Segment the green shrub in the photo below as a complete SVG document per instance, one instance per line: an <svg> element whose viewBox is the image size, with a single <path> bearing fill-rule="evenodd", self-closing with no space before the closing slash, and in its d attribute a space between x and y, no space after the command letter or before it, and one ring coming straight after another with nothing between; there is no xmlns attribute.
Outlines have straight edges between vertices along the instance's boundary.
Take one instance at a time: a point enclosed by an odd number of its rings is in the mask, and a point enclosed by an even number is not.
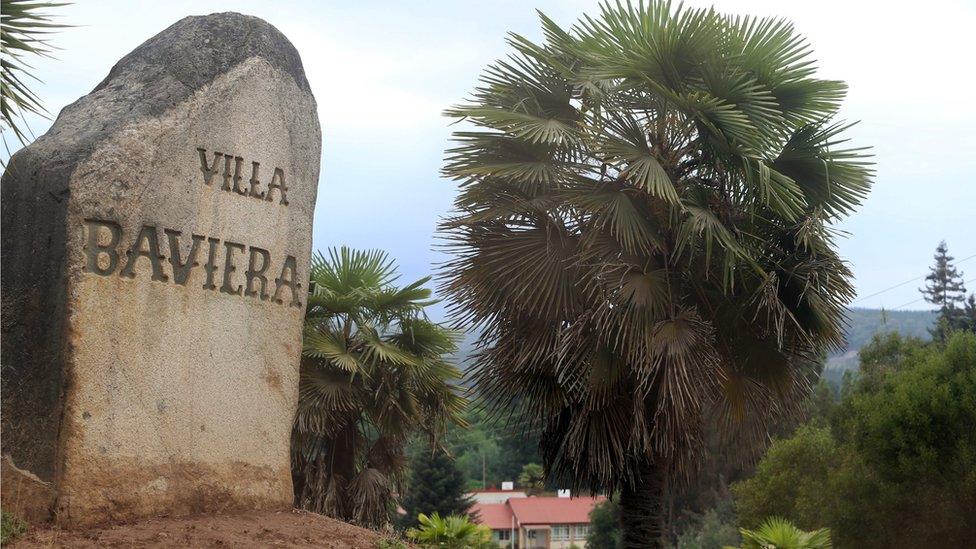
<svg viewBox="0 0 976 549"><path fill-rule="evenodd" d="M753 529L767 517L779 516L806 530L829 525L832 537L840 546L863 548L918 547L967 547L976 536L976 472L976 342L976 334L954 333L946 344L922 344L892 336L879 338L861 352L862 377L851 384L831 416L830 428L809 425L799 428L792 437L774 442L760 462L753 477L732 485L739 525Z"/></svg>
<svg viewBox="0 0 976 549"><path fill-rule="evenodd" d="M28 526L26 522L5 511L0 514L0 545L5 545L26 531Z"/></svg>
<svg viewBox="0 0 976 549"><path fill-rule="evenodd" d="M677 549L717 549L738 544L740 540L739 530L734 525L724 521L715 509L709 509L700 519L697 524L683 533L678 539Z"/></svg>
<svg viewBox="0 0 976 549"><path fill-rule="evenodd" d="M488 527L471 522L470 517L463 515L451 515L443 518L436 512L428 516L422 513L418 515L419 528L410 528L407 533L410 538L418 543L423 547L434 547L448 549L479 549L491 547L491 531Z"/></svg>
<svg viewBox="0 0 976 549"><path fill-rule="evenodd" d="M764 521L762 525L754 531L746 529L741 530L743 541L742 549L830 549L832 545L830 530L823 528L809 532L803 531L785 519L774 517L770 517Z"/></svg>

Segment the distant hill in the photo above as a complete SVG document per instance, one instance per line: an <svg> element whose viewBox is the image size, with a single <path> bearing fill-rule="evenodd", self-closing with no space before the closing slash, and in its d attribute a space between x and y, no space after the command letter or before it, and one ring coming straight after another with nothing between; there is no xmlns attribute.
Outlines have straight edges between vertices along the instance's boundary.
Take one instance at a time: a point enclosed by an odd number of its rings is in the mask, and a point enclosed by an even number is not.
<svg viewBox="0 0 976 549"><path fill-rule="evenodd" d="M933 326L936 316L936 311L891 311L876 309L852 308L848 314L850 322L846 337L847 341L847 348L828 357L827 368L843 370L857 367L857 351L867 344L875 334L886 332L898 332L904 335L930 339L928 329ZM458 346L458 351L453 358L462 370L467 370L471 365L469 359L473 353L478 334L470 332L464 334Z"/></svg>
<svg viewBox="0 0 976 549"><path fill-rule="evenodd" d="M857 352L868 343L875 334L889 332L897 332L903 335L916 337L927 340L931 337L927 330L933 326L937 314L936 311L891 311L876 309L852 308L848 313L850 322L846 337L847 341L847 348L828 357L827 369L843 369L856 368L857 364Z"/></svg>

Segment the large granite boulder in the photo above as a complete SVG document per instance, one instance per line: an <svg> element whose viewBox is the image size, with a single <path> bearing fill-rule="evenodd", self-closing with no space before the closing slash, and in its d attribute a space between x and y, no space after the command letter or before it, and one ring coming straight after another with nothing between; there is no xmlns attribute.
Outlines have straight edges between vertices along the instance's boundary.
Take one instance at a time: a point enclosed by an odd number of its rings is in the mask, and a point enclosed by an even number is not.
<svg viewBox="0 0 976 549"><path fill-rule="evenodd" d="M150 515L289 507L293 499L289 463L290 430L296 405L302 330L321 144L316 108L297 50L276 28L259 19L232 12L182 19L125 56L92 92L65 108L47 134L13 156L3 176L0 197L2 212L2 445L15 464L54 488L54 512L61 523L80 524Z"/></svg>

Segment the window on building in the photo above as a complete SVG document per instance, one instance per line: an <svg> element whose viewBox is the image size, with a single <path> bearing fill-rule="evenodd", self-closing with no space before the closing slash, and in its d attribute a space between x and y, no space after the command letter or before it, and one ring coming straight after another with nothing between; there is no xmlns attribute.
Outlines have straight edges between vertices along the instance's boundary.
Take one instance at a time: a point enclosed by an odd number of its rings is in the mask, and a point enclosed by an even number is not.
<svg viewBox="0 0 976 549"><path fill-rule="evenodd" d="M511 538L511 530L496 530L497 538L500 541L509 541Z"/></svg>
<svg viewBox="0 0 976 549"><path fill-rule="evenodd" d="M567 525L553 525L552 528L552 540L568 540L569 538L570 527Z"/></svg>
<svg viewBox="0 0 976 549"><path fill-rule="evenodd" d="M575 525L575 539L585 539L588 535L589 525Z"/></svg>
<svg viewBox="0 0 976 549"><path fill-rule="evenodd" d="M533 541L536 537L536 530L530 530L532 529L528 530L527 531L527 538L529 539L533 539Z"/></svg>

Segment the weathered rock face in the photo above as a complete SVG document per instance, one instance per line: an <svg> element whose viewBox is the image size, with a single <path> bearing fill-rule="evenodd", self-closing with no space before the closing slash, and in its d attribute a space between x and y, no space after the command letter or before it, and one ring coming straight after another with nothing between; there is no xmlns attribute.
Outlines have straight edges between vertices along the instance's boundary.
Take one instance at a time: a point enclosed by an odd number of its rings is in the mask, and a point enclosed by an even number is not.
<svg viewBox="0 0 976 549"><path fill-rule="evenodd" d="M316 107L296 50L278 30L262 20L233 13L185 18L126 55L93 92L64 109L50 131L12 158L2 179L2 346L3 450L18 466L51 483L56 494L55 512L63 523L82 524L147 515L290 506L289 436L296 403L301 337L321 143Z"/></svg>

